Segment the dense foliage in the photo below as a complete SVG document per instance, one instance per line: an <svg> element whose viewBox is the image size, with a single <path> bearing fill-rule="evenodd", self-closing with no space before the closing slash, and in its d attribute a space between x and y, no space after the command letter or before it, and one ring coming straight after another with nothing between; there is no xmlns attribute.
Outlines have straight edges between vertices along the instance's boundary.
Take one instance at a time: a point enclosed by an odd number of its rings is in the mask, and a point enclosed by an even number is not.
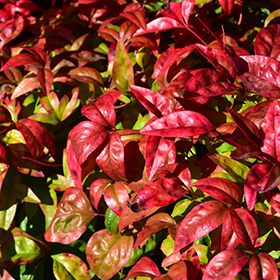
<svg viewBox="0 0 280 280"><path fill-rule="evenodd" d="M233 279L278 280L280 263L280 105L280 17L279 1L205 0L162 1L158 0L135 1L115 0L70 0L43 2L24 0L0 0L0 171L0 277L5 280L20 279L179 279L228 280Z"/></svg>

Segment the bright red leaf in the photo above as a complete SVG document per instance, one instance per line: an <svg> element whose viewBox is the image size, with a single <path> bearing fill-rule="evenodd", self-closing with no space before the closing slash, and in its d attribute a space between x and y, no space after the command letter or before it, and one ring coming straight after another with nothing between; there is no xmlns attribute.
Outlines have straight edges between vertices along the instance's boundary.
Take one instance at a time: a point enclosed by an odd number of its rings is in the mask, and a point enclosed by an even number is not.
<svg viewBox="0 0 280 280"><path fill-rule="evenodd" d="M188 24L189 18L193 9L195 2L195 0L183 0L182 3L182 16L184 20L186 25L188 26Z"/></svg>
<svg viewBox="0 0 280 280"><path fill-rule="evenodd" d="M223 9L226 15L230 15L232 11L234 4L235 0L219 0L219 2Z"/></svg>

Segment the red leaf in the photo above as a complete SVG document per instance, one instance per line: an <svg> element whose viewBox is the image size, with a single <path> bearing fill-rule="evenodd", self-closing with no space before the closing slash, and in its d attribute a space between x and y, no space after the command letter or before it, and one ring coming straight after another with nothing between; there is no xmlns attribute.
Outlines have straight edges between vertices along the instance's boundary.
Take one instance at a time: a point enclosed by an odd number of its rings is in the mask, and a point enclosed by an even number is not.
<svg viewBox="0 0 280 280"><path fill-rule="evenodd" d="M280 162L279 162L273 166L269 174L267 174L267 181L265 181L266 183L262 191L265 192L269 191L279 186L280 184Z"/></svg>
<svg viewBox="0 0 280 280"><path fill-rule="evenodd" d="M131 46L141 47L142 46L149 48L153 50L157 50L158 48L158 47L157 43L153 40L150 39L146 37L138 36L132 36L134 37L130 37L127 41L127 43Z"/></svg>
<svg viewBox="0 0 280 280"><path fill-rule="evenodd" d="M16 38L21 33L24 28L24 18L21 16L18 17L10 23L3 27L1 31L0 32L0 49L2 50L5 45L9 42Z"/></svg>
<svg viewBox="0 0 280 280"><path fill-rule="evenodd" d="M230 280L234 278L241 270L243 268L250 258L250 255L241 250L228 250L221 252L212 258L208 265L207 266L203 276L202 280Z"/></svg>
<svg viewBox="0 0 280 280"><path fill-rule="evenodd" d="M167 178L163 178L156 181L157 182L152 182L143 187L136 196L131 204L131 209L136 212L138 212L156 207L162 207L172 203L176 201L187 193L188 191L183 188L179 183L171 179Z"/></svg>
<svg viewBox="0 0 280 280"><path fill-rule="evenodd" d="M126 21L122 23L120 27L119 34L120 38L127 44L127 39L131 38L131 37L139 28L135 24L130 21Z"/></svg>
<svg viewBox="0 0 280 280"><path fill-rule="evenodd" d="M132 11L126 11L119 14L119 15L124 17L128 19L135 24L140 28L143 28L141 29L146 30L146 25L145 10L144 8L140 8Z"/></svg>
<svg viewBox="0 0 280 280"><path fill-rule="evenodd" d="M195 2L195 0L183 0L182 3L182 15L184 20L186 24L187 25L188 25L188 21L194 6Z"/></svg>
<svg viewBox="0 0 280 280"><path fill-rule="evenodd" d="M137 86L132 85L130 88L138 101L149 111L155 115L159 118L163 115L167 114L172 112L171 106L166 98L160 94L151 90Z"/></svg>
<svg viewBox="0 0 280 280"><path fill-rule="evenodd" d="M171 266L168 271L167 275L172 279L176 279L187 280L188 278L188 272L187 274L188 268L185 262L183 261L179 261Z"/></svg>
<svg viewBox="0 0 280 280"><path fill-rule="evenodd" d="M51 89L53 83L54 77L54 76L51 70L47 69L43 69L39 68L37 72L37 74L38 80L42 89L46 96L47 95L48 95Z"/></svg>
<svg viewBox="0 0 280 280"><path fill-rule="evenodd" d="M271 206L279 213L280 213L280 195L279 193L274 195L273 194L272 192L267 192L264 194L266 199Z"/></svg>
<svg viewBox="0 0 280 280"><path fill-rule="evenodd" d="M262 152L271 156L279 162L280 160L280 108L278 100L274 100L269 107L266 114L264 119L261 125L261 128L264 134L264 137L261 149Z"/></svg>
<svg viewBox="0 0 280 280"><path fill-rule="evenodd" d="M115 131L109 135L109 140L107 144L100 154L98 156L95 161L102 170L104 172L111 178L115 180L126 180L126 177L124 161L124 150L123 143L122 143L120 135Z"/></svg>
<svg viewBox="0 0 280 280"><path fill-rule="evenodd" d="M6 108L1 105L0 106L0 123L10 122L12 121L10 112Z"/></svg>
<svg viewBox="0 0 280 280"><path fill-rule="evenodd" d="M233 230L231 215L231 208L229 208L226 212L223 219L222 231L221 242L221 251L232 249L233 249L239 245L240 243L240 241L236 234Z"/></svg>
<svg viewBox="0 0 280 280"><path fill-rule="evenodd" d="M249 141L257 147L261 146L260 145L260 134L259 130L255 124L251 121L245 117L240 114L236 112L232 109L231 108L227 108L227 109L234 121L240 129L244 134Z"/></svg>
<svg viewBox="0 0 280 280"><path fill-rule="evenodd" d="M106 189L104 193L104 199L109 208L116 214L119 216L121 215L123 209L127 204L129 200L129 196L126 188L123 182L116 182L116 183L109 185Z"/></svg>
<svg viewBox="0 0 280 280"><path fill-rule="evenodd" d="M139 133L146 135L150 135L166 137L189 137L202 134L211 132L215 130L211 122L205 117L199 113L192 111L177 111L179 112L174 112L164 116L150 123L143 128Z"/></svg>
<svg viewBox="0 0 280 280"><path fill-rule="evenodd" d="M69 136L77 159L80 165L81 165L85 162L89 155L93 152L108 139L108 133L111 132L99 124L88 121L83 121L74 127Z"/></svg>
<svg viewBox="0 0 280 280"><path fill-rule="evenodd" d="M21 66L29 64L34 64L39 66L37 67L41 66L41 65L37 59L32 55L27 53L21 53L17 55L10 58L2 67L0 71L3 71L10 68L15 67Z"/></svg>
<svg viewBox="0 0 280 280"><path fill-rule="evenodd" d="M174 19L178 21L183 23L182 12L182 4L177 2L167 2L165 3L164 3L161 10L160 11L161 15L165 17L169 17Z"/></svg>
<svg viewBox="0 0 280 280"><path fill-rule="evenodd" d="M251 259L250 258L249 269L250 279L257 279L270 280L279 279L279 275L277 266L273 258L268 254L264 252L262 253L257 254L259 255L253 255Z"/></svg>
<svg viewBox="0 0 280 280"><path fill-rule="evenodd" d="M101 178L94 181L91 185L89 190L89 194L92 205L97 209L98 209L98 205L101 197L103 193L104 189L107 185L112 183L113 182L109 179L105 178Z"/></svg>
<svg viewBox="0 0 280 280"><path fill-rule="evenodd" d="M280 59L280 50L278 42L278 39L280 35L280 25L278 24L272 24L267 27L263 28L258 32L256 37L254 46L255 54L258 55L268 56L273 58L279 61Z"/></svg>
<svg viewBox="0 0 280 280"><path fill-rule="evenodd" d="M103 86L103 79L99 72L95 69L90 67L79 67L69 71L69 75L74 79L80 81L93 84L94 85L101 87Z"/></svg>
<svg viewBox="0 0 280 280"><path fill-rule="evenodd" d="M166 139L156 136L148 136L145 152L146 165L146 169L147 179L150 181L159 167L167 156L174 145L174 141Z"/></svg>
<svg viewBox="0 0 280 280"><path fill-rule="evenodd" d="M263 187L260 183L264 178L270 171L272 167L272 164L268 163L257 163L250 169L247 175L244 185L244 191L246 203L248 207L249 211L253 209L257 199L257 192L262 191Z"/></svg>
<svg viewBox="0 0 280 280"><path fill-rule="evenodd" d="M233 0L219 0L219 2L226 15L230 15L232 11L234 4L235 1Z"/></svg>
<svg viewBox="0 0 280 280"><path fill-rule="evenodd" d="M147 257L142 257L133 267L129 272L127 276L124 280L128 280L135 277L148 277L153 278L157 276L161 275L161 274L158 268L154 262L150 259Z"/></svg>
<svg viewBox="0 0 280 280"><path fill-rule="evenodd" d="M261 95L267 98L272 98L276 99L280 97L280 62L272 58L264 56L258 55L250 55L246 56L241 56L238 58L243 60L243 67L237 66L241 72L240 77L241 81L249 88L255 91Z"/></svg>
<svg viewBox="0 0 280 280"><path fill-rule="evenodd" d="M254 251L254 247L256 240L258 237L258 229L257 224L255 220L246 210L239 208L233 211L232 209L230 214L233 228L237 236L244 247L249 250Z"/></svg>
<svg viewBox="0 0 280 280"><path fill-rule="evenodd" d="M236 88L235 86L231 85L223 74L216 70L210 69L199 69L201 70L197 70L195 74L191 77L183 87L183 89L187 91L188 92L194 92L202 96L208 97L221 95L222 94L226 94L231 92L235 90Z"/></svg>
<svg viewBox="0 0 280 280"><path fill-rule="evenodd" d="M162 229L171 227L174 228L176 227L176 222L166 213L158 213L147 220L145 226L138 235L134 246L135 250L139 247L138 246L142 244L143 245L148 239L151 236Z"/></svg>
<svg viewBox="0 0 280 280"><path fill-rule="evenodd" d="M223 217L226 212L227 208L224 204L218 201L212 201L214 200L210 201L204 202L194 207L187 215L183 220L180 225L179 225L175 242L174 252L177 253L186 246L204 236L221 225L223 221Z"/></svg>
<svg viewBox="0 0 280 280"><path fill-rule="evenodd" d="M90 203L85 193L81 189L73 187L69 187L64 193L57 208L55 215L50 225L46 231L44 235L45 239L49 242L58 242L62 244L69 244L79 239L82 234L86 231L87 227L90 222L97 214L93 211Z"/></svg>
<svg viewBox="0 0 280 280"><path fill-rule="evenodd" d="M222 178L205 178L197 181L193 184L191 185L197 188L218 200L227 204L238 205L242 202L242 194L239 188L236 184L229 180Z"/></svg>
<svg viewBox="0 0 280 280"><path fill-rule="evenodd" d="M140 29L133 35L136 36L142 35L148 33L153 33L163 31L165 31L176 28L184 28L184 25L176 20L171 18L165 17L160 17L162 18L158 18L148 23L147 26L146 30L142 29Z"/></svg>
<svg viewBox="0 0 280 280"><path fill-rule="evenodd" d="M91 102L86 105L81 109L81 113L91 120L91 121L103 126L108 127L114 127L116 122L116 115L114 107L113 99L110 95L106 94L108 95L103 95L96 100L95 102Z"/></svg>
<svg viewBox="0 0 280 280"><path fill-rule="evenodd" d="M27 77L22 80L15 89L11 97L11 99L14 99L19 97L20 96L33 90L40 86L40 84L38 80L38 78L33 76L34 77Z"/></svg>
<svg viewBox="0 0 280 280"><path fill-rule="evenodd" d="M234 82L237 73L237 69L233 60L231 57L222 51L213 49L207 46L196 44L196 46L199 51L204 57L208 59L211 64L221 73L231 82Z"/></svg>

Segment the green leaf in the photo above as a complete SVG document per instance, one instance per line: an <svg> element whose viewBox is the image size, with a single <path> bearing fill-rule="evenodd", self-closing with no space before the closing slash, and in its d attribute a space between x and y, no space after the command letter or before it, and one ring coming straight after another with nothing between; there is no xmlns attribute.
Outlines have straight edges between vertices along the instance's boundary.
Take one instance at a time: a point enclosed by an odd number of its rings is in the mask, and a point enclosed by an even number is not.
<svg viewBox="0 0 280 280"><path fill-rule="evenodd" d="M75 279L76 280L90 280L90 276L89 271L86 264L78 257L72 254L68 253L63 253L59 254L50 256L53 258L53 271L55 276L57 280Z"/></svg>
<svg viewBox="0 0 280 280"><path fill-rule="evenodd" d="M110 208L107 208L105 215L105 227L111 232L115 234L118 233L118 226L119 216L113 212Z"/></svg>
<svg viewBox="0 0 280 280"><path fill-rule="evenodd" d="M247 174L249 171L250 170L248 166L237 161L222 155L214 154L215 155L211 155L210 157L214 162L220 166L226 171L238 182L244 184Z"/></svg>
<svg viewBox="0 0 280 280"><path fill-rule="evenodd" d="M133 85L134 83L134 77L133 66L131 62L123 44L123 41L120 39L117 44L114 62L112 73L112 77L115 84L118 90L123 91L129 91L129 85Z"/></svg>

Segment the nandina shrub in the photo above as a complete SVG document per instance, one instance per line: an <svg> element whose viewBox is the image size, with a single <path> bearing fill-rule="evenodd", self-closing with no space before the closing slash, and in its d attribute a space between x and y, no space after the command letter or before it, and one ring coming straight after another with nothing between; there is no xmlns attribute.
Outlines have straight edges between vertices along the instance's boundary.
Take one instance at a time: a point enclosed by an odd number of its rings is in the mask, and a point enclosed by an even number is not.
<svg viewBox="0 0 280 280"><path fill-rule="evenodd" d="M253 1L246 3L238 1L204 1L184 0L180 2L142 1L50 1L51 10L47 10L29 0L0 0L3 4L0 11L1 65L0 120L1 124L0 143L1 172L0 177L0 274L3 279L265 279L278 279L280 229L279 224L279 161L280 86L279 5L275 0L260 6Z"/></svg>

